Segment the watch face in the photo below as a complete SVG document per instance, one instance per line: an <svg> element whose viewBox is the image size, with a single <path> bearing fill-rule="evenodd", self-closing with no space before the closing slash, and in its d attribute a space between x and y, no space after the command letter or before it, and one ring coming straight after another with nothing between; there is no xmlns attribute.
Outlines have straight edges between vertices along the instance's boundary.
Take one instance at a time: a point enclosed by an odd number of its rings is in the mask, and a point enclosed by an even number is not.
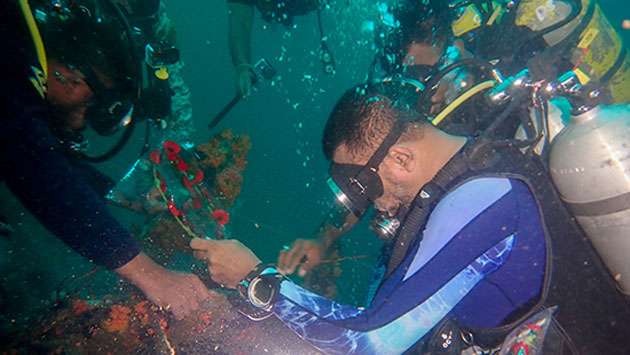
<svg viewBox="0 0 630 355"><path fill-rule="evenodd" d="M267 278L259 277L252 281L252 287L253 291L252 295L254 299L252 303L257 304L257 303L262 304L265 306L268 306L271 300L273 293L274 289L273 287Z"/></svg>
<svg viewBox="0 0 630 355"><path fill-rule="evenodd" d="M250 284L247 291L249 301L256 307L265 309L266 310L270 310L279 286L281 280L275 275L265 275L263 276L259 276L253 279Z"/></svg>

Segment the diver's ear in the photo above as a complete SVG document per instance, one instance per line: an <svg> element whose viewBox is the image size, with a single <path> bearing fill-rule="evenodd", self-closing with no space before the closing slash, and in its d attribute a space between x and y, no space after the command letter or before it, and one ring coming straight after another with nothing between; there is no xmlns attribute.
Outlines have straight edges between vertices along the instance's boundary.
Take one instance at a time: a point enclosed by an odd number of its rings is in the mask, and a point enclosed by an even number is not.
<svg viewBox="0 0 630 355"><path fill-rule="evenodd" d="M409 174L413 169L413 164L414 156L413 151L406 146L402 145L395 145L389 149L388 157L394 165L393 168L401 170Z"/></svg>

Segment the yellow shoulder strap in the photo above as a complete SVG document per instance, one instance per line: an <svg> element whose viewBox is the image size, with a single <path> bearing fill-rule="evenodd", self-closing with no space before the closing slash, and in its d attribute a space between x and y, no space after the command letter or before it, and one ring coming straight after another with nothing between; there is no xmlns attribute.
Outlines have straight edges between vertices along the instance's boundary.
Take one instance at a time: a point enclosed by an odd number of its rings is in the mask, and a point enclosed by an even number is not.
<svg viewBox="0 0 630 355"><path fill-rule="evenodd" d="M28 0L18 0L19 5L22 13L26 22L28 28L36 51L38 60L42 70L46 79L48 76L48 71L46 54L43 41L35 20L32 13Z"/></svg>

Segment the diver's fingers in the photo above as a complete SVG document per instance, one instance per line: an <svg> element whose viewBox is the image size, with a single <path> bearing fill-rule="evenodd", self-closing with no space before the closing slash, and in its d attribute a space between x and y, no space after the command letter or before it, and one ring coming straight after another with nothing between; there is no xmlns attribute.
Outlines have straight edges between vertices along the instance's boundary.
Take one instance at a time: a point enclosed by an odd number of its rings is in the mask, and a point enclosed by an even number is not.
<svg viewBox="0 0 630 355"><path fill-rule="evenodd" d="M309 258L305 258L307 259L300 265L300 271L304 274L305 274L309 272L316 266L319 264L319 258L317 263L313 262L313 260ZM301 275L299 276L303 276L305 275Z"/></svg>
<svg viewBox="0 0 630 355"><path fill-rule="evenodd" d="M279 271L284 272L284 270L287 260L288 251L286 250L282 250L279 254L277 264Z"/></svg>
<svg viewBox="0 0 630 355"><path fill-rule="evenodd" d="M294 244L293 248L289 251L288 260L285 269L286 273L291 274L295 271L298 266L302 261L303 258L305 257L304 244L301 240L297 240Z"/></svg>
<svg viewBox="0 0 630 355"><path fill-rule="evenodd" d="M281 262L279 263L280 271L285 274L290 274L294 271L292 267L291 266L291 260L293 259L295 252L296 254L296 248L298 247L295 242L292 247L288 250L282 251L280 256Z"/></svg>
<svg viewBox="0 0 630 355"><path fill-rule="evenodd" d="M204 261L209 261L208 254L207 252L203 251L194 251L193 254L194 257L199 260Z"/></svg>
<svg viewBox="0 0 630 355"><path fill-rule="evenodd" d="M303 277L319 264L320 264L320 259L316 257L309 255L313 253L311 253L306 252L302 260L303 262L299 264L299 266L297 270L297 274L301 277Z"/></svg>
<svg viewBox="0 0 630 355"><path fill-rule="evenodd" d="M190 243L190 247L194 250L206 251L210 252L216 244L216 241L207 239L195 238L193 238Z"/></svg>

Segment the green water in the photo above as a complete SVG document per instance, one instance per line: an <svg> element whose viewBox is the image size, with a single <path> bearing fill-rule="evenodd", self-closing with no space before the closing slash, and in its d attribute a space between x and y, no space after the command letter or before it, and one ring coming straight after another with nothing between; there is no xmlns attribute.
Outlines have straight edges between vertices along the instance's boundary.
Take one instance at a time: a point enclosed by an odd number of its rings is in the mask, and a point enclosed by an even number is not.
<svg viewBox="0 0 630 355"><path fill-rule="evenodd" d="M362 31L362 23L375 14L374 1L366 0L333 0L333 10L324 12L324 27L329 33L328 42L337 62L337 73L333 77L323 74L318 55L319 40L315 14L297 18L291 31L280 25L269 25L257 18L255 23L252 50L253 58L266 57L273 62L280 76L273 84L262 85L256 93L236 107L218 128L231 128L238 133L251 135L252 145L242 193L232 213L231 233L254 250L264 261L274 262L279 250L296 238L309 236L317 226L323 215L322 207L328 196L326 189L327 164L322 154L320 141L324 123L335 101L345 89L364 79L372 57L371 44L372 34ZM49 234L3 190L2 194L1 213L10 219L16 231L9 240L0 240L0 280L5 296L3 313L6 321L21 323L27 318L44 310L58 286L77 287L76 283L63 282L66 278L87 273L93 267ZM196 142L204 142L211 135L206 126L211 119L234 95L233 72L228 52L226 6L224 1L172 0L166 2L168 13L176 25L179 44L185 66L184 77L191 89ZM370 259L344 264L343 282L339 283L341 300L354 303L361 302L367 283L366 276L381 243L362 225L343 240L343 255L371 255ZM132 163L142 142L142 133L136 132L132 142L119 157L100 166L113 177L121 177ZM630 11L626 0L599 0L612 22L618 29L623 18L630 18ZM97 296L121 286L111 274L101 272L88 280L87 290ZM141 222L140 218L116 209L115 214L127 225ZM630 43L630 31L622 31L626 43Z"/></svg>

